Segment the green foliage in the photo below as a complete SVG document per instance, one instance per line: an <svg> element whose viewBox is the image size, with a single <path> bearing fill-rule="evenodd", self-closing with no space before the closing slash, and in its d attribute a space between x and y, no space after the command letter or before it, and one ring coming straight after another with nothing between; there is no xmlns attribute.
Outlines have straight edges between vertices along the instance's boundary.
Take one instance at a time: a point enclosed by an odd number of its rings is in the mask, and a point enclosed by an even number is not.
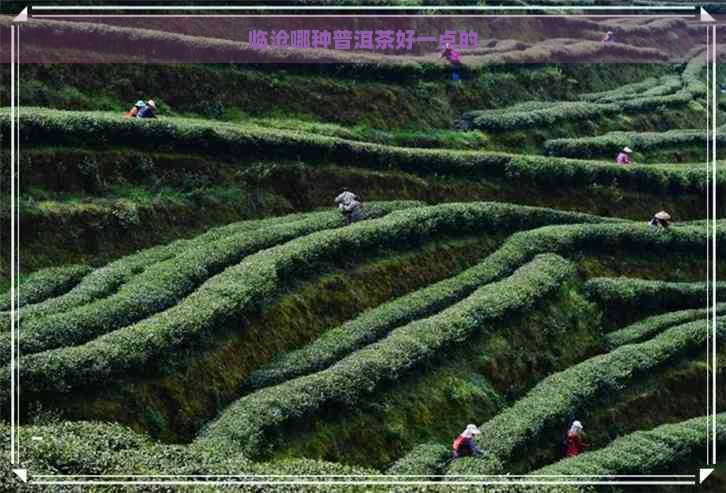
<svg viewBox="0 0 726 493"><path fill-rule="evenodd" d="M293 156L303 161L339 163L346 166L354 163L375 169L394 169L424 175L447 175L452 177L514 179L530 181L546 186L566 187L598 184L608 186L616 179L622 188L651 193L698 192L705 189L706 169L645 166L614 166L610 163L574 160L551 157L515 155L500 153L399 148L374 144L367 144L327 137L302 134L295 132L217 122L213 125L199 120L176 118L161 118L155 121L141 121L119 118L118 115L98 112L70 112L25 108L20 117L23 130L21 138L61 146L87 146L91 143L150 148L161 151L204 153L213 152L217 155L236 159L240 157L289 160ZM0 130L4 138L9 136L10 126L9 111L3 109L0 113ZM716 177L719 190L726 182L726 174L720 172Z"/></svg>
<svg viewBox="0 0 726 493"><path fill-rule="evenodd" d="M522 399L480 427L482 447L491 453L499 462L486 461L481 467L493 473L503 472L519 449L538 440L546 430L556 427L563 427L571 420L579 417L587 410L611 401L624 389L636 383L638 379L702 349L707 336L702 323L697 321L674 327L643 343L622 346L609 353L593 357L568 369L545 378ZM717 321L718 335L726 335L726 319L720 317Z"/></svg>
<svg viewBox="0 0 726 493"><path fill-rule="evenodd" d="M698 308L667 313L650 317L644 320L639 321L619 330L610 333L605 336L609 350L627 344L641 342L658 334L664 330L673 326L696 320L702 320L706 323L706 316L712 314L712 310L703 308ZM715 315L719 316L726 315L726 303L720 303L716 305Z"/></svg>
<svg viewBox="0 0 726 493"><path fill-rule="evenodd" d="M606 157L614 159L617 153L626 145L639 153L644 153L650 151L660 151L665 148L680 149L690 146L698 146L701 150L706 144L706 130L685 129L679 129L662 132L611 132L595 137L566 138L549 140L545 143L545 152L549 155L565 157L592 158L599 158ZM717 137L717 145L726 144L726 138L720 133Z"/></svg>
<svg viewBox="0 0 726 493"><path fill-rule="evenodd" d="M446 464L452 455L452 451L448 447L435 443L426 443L415 447L405 456L400 459L387 470L385 474L396 476L401 476L401 480L407 480L406 476L416 475L416 480L430 480L433 478L426 478L427 475L435 476L441 474Z"/></svg>
<svg viewBox="0 0 726 493"><path fill-rule="evenodd" d="M64 294L76 285L93 270L89 265L65 265L40 270L31 274L19 284L16 295L18 307L25 307ZM0 310L10 310L10 292L0 293Z"/></svg>
<svg viewBox="0 0 726 493"><path fill-rule="evenodd" d="M597 302L608 312L648 313L669 311L702 306L706 306L706 283L683 283L656 281L620 277L618 278L597 278L589 280L585 285L586 297L591 301ZM718 301L726 301L726 295L721 293L726 290L726 283L715 283L714 290Z"/></svg>
<svg viewBox="0 0 726 493"><path fill-rule="evenodd" d="M549 126L564 121L597 119L616 114L624 113L658 111L665 107L688 105L694 98L705 94L705 87L699 78L703 64L692 62L686 66L680 78L664 77L657 86L651 86L649 81L624 87L603 93L585 94L582 101L558 102L549 103L533 101L498 110L471 111L464 114L458 125L463 128L475 128L493 132L503 132Z"/></svg>
<svg viewBox="0 0 726 493"><path fill-rule="evenodd" d="M565 279L574 276L574 266L560 257L548 254L539 256L506 279L480 288L464 300L429 318L418 320L393 330L383 339L352 354L325 370L257 391L238 400L202 431L198 440L201 444L229 443L250 458L263 456L279 443L281 428L292 419L309 417L327 405L353 405L384 382L394 381L405 372L430 360L438 353L456 343L460 343L479 333L486 333L494 322L507 315L525 310L543 298L556 292Z"/></svg>
<svg viewBox="0 0 726 493"><path fill-rule="evenodd" d="M191 240L178 240L168 244L147 249L115 261L101 268L95 270L83 278L79 284L63 295L50 299L40 300L36 304L25 306L20 314L25 321L38 320L42 317L69 311L107 297L115 292L123 285L153 265L171 259L183 251L205 245L237 234L300 220L305 217L302 213L285 216L262 220L243 221L215 228ZM1 330L9 330L9 321L3 316Z"/></svg>
<svg viewBox="0 0 726 493"><path fill-rule="evenodd" d="M236 234L227 235L215 241L197 242L197 246L149 266L142 272L128 280L115 294L52 316L23 321L23 337L20 346L23 354L30 354L65 346L75 346L163 311L175 305L209 279L254 253L311 233L343 225L343 219L337 210L313 213L300 220L267 227L259 227L252 231L246 228ZM402 204L374 204L365 208L369 218L375 218L397 209ZM0 348L6 348L9 356L11 339L8 334L0 334Z"/></svg>
<svg viewBox="0 0 726 493"><path fill-rule="evenodd" d="M346 355L379 339L395 327L433 314L471 294L475 289L498 278L503 272L492 271L490 263L485 261L458 275L379 306L344 324L328 331L315 341L302 349L282 354L268 365L252 373L244 387L246 391L281 383L289 379L324 369ZM528 207L490 203L482 205L488 212L482 216L480 228L495 231L513 231L527 229L547 224L599 222L604 220L595 216Z"/></svg>
<svg viewBox="0 0 726 493"><path fill-rule="evenodd" d="M663 425L648 431L639 431L616 439L605 448L566 459L533 472L532 475L558 474L586 474L595 476L616 475L652 474L656 471L671 471L676 466L698 455L710 441L711 436L707 427L708 417L702 416L678 423ZM716 428L709 431L715 433L716 442L722 447L726 442L726 413L716 414Z"/></svg>

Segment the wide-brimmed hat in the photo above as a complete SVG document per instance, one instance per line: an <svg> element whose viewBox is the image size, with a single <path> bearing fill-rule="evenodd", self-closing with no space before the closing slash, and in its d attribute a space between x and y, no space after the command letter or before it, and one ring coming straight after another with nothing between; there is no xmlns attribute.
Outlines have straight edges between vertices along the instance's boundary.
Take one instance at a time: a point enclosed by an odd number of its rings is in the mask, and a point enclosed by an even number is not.
<svg viewBox="0 0 726 493"><path fill-rule="evenodd" d="M466 428L463 433L465 437L470 437L474 435L481 435L481 432L477 426L473 424L469 424Z"/></svg>
<svg viewBox="0 0 726 493"><path fill-rule="evenodd" d="M631 149L627 146L626 146L623 148L623 152L627 153L631 153L633 152L632 149Z"/></svg>
<svg viewBox="0 0 726 493"><path fill-rule="evenodd" d="M138 100L135 104L134 106L141 108L146 106L146 103L142 100Z"/></svg>
<svg viewBox="0 0 726 493"><path fill-rule="evenodd" d="M570 428L570 432L574 432L581 431L583 430L583 426L581 422L577 420L574 420Z"/></svg>
<svg viewBox="0 0 726 493"><path fill-rule="evenodd" d="M150 106L155 109L157 109L157 108L154 101L153 100L149 100L148 99L147 104Z"/></svg>
<svg viewBox="0 0 726 493"><path fill-rule="evenodd" d="M659 211L659 212L655 214L655 218L662 220L666 220L667 221L671 220L671 215L664 211Z"/></svg>

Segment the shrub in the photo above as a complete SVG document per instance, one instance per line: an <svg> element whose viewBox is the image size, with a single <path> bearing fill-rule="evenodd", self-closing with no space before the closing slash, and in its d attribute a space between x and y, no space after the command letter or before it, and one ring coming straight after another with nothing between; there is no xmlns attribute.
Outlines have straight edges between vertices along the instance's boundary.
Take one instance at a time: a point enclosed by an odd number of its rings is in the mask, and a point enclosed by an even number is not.
<svg viewBox="0 0 726 493"><path fill-rule="evenodd" d="M444 175L472 179L481 178L502 179L515 175L542 185L563 187L598 184L608 186L616 179L623 188L649 193L665 193L676 190L701 192L705 190L706 172L705 168L682 168L647 166L617 166L607 163L540 156L530 156L488 152L403 148L374 144L369 144L329 137L220 122L211 123L200 120L177 118L161 118L151 122L120 118L115 114L99 112L68 112L53 110L25 108L20 117L22 129L21 138L31 142L43 142L48 145L88 147L89 142L107 141L113 145L139 147L162 151L172 149L176 152L213 152L217 155L237 160L242 156L252 159L297 159L320 163L330 162L350 167L351 163L379 170L395 169L421 175ZM9 111L0 109L0 133L9 139L10 126ZM719 173L717 177L719 190L726 182L726 173ZM526 118L538 111L522 109L521 113ZM650 104L650 97L643 104Z"/></svg>
<svg viewBox="0 0 726 493"><path fill-rule="evenodd" d="M643 152L668 148L691 146L704 146L706 142L706 132L702 130L686 130L680 129L663 132L611 132L595 137L570 138L554 139L546 141L544 149L547 154L556 156L589 158L602 157L613 157L626 145L631 146L639 152ZM726 137L720 135L716 138L718 145L726 144Z"/></svg>
<svg viewBox="0 0 726 493"><path fill-rule="evenodd" d="M657 311L661 312L696 307L702 307L706 305L706 283L697 282L691 283L683 283L656 281L621 277L617 278L597 278L589 280L585 285L585 292L588 299L601 305L607 312L614 313L628 312L632 313L649 312ZM718 301L726 301L726 295L721 293L726 289L726 283L718 283L713 287Z"/></svg>
<svg viewBox="0 0 726 493"><path fill-rule="evenodd" d="M165 310L181 301L204 282L253 253L315 232L344 225L343 219L337 210L307 214L304 219L252 230L247 230L190 248L172 257L149 266L141 273L132 278L115 293L107 297L52 316L23 321L23 336L20 341L21 353L29 354L59 347L77 345ZM380 217L391 211L414 203L370 203L366 208L368 217ZM10 348L10 334L0 334L0 348ZM0 362L7 362L6 356Z"/></svg>
<svg viewBox="0 0 726 493"><path fill-rule="evenodd" d="M618 438L603 449L585 453L572 458L565 459L531 473L532 476L551 474L584 474L596 476L619 475L652 474L659 471L667 471L697 456L711 440L707 427L708 417L702 416L678 423L662 425L651 430L635 432ZM716 414L716 427L714 431L717 444L723 446L726 442L726 413Z"/></svg>
<svg viewBox="0 0 726 493"><path fill-rule="evenodd" d="M492 269L486 260L460 274L367 311L355 319L325 332L316 340L302 349L282 354L268 365L252 373L244 386L245 391L281 383L292 378L324 369L346 355L381 338L393 328L420 318L429 316L462 299L484 284L493 281L506 274ZM500 232L527 229L545 224L599 222L609 220L578 213L560 212L548 209L491 203L486 205L489 211L482 219L481 228Z"/></svg>
<svg viewBox="0 0 726 493"><path fill-rule="evenodd" d="M21 307L34 304L65 293L78 283L93 270L90 266L77 264L43 269L30 274L27 279L20 283L16 294L18 307ZM0 310L9 310L11 301L9 290L0 296Z"/></svg>
<svg viewBox="0 0 726 493"><path fill-rule="evenodd" d="M365 395L370 394L383 383L394 381L405 372L430 360L438 353L454 343L461 343L475 334L488 332L496 321L507 315L531 308L536 302L557 291L566 278L574 275L574 266L557 255L541 255L518 270L507 279L482 287L464 300L429 318L415 321L394 330L385 338L350 355L324 371L291 380L279 385L265 388L241 398L230 406L201 432L198 439L200 443L229 443L250 458L265 455L272 448L281 428L292 419L299 419L313 415L326 405L353 405Z"/></svg>
<svg viewBox="0 0 726 493"><path fill-rule="evenodd" d="M606 342L609 349L613 349L622 345L640 342L656 335L664 330L676 325L696 320L702 320L705 324L707 315L712 314L712 311L704 308L699 308L668 313L651 317L635 323L606 335ZM715 312L717 316L726 315L726 303L718 303Z"/></svg>
<svg viewBox="0 0 726 493"><path fill-rule="evenodd" d="M304 214L292 214L286 216L261 220L243 221L215 228L191 240L178 240L169 244L150 248L112 262L106 266L95 270L82 279L80 283L64 295L48 299L33 305L27 305L18 313L22 318L28 320L67 311L105 297L111 294L135 276L141 273L150 266L173 257L183 251L218 240L225 237L274 225L302 219ZM3 316L0 330L9 330L9 319Z"/></svg>
<svg viewBox="0 0 726 493"><path fill-rule="evenodd" d="M622 346L609 353L593 357L568 369L545 378L524 397L480 427L482 433L480 441L486 441L484 448L493 454L505 468L516 452L528 443L535 441L548 429L573 419L586 408L593 408L611 400L626 388L642 378L679 359L702 350L707 336L702 323L697 321L674 327L646 342ZM726 318L718 318L717 323L719 337L726 334ZM498 463L490 462L481 466L495 474L500 468Z"/></svg>
<svg viewBox="0 0 726 493"><path fill-rule="evenodd" d="M452 455L452 451L448 447L435 443L426 443L415 447L405 456L394 463L385 473L389 475L399 476L403 480L409 479L422 480L433 480L425 476L435 476L441 474L446 464L450 459ZM415 478L407 478L403 476L419 476Z"/></svg>

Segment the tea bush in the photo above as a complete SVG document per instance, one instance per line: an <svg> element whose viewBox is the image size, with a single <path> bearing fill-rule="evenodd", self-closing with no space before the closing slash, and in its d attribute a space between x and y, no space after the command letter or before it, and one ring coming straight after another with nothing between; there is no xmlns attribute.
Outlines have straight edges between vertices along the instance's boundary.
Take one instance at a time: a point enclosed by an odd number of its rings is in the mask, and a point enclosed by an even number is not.
<svg viewBox="0 0 726 493"><path fill-rule="evenodd" d="M499 319L507 315L525 310L558 290L566 279L575 275L574 266L557 255L547 254L537 257L506 279L480 288L462 301L429 318L418 320L393 330L384 338L350 355L323 371L291 380L279 385L265 388L241 398L230 406L200 433L198 441L202 443L230 443L240 452L251 458L264 457L276 444L282 427L291 420L314 416L325 405L353 405L385 382L394 381L407 371L430 360L450 345L463 342L475 334L491 332Z"/></svg>
<svg viewBox="0 0 726 493"><path fill-rule="evenodd" d="M189 248L169 259L151 265L143 272L132 278L115 293L107 297L67 311L38 319L24 320L20 349L23 354L30 354L65 346L76 346L99 336L161 312L176 304L209 279L253 253L316 232L341 226L345 223L337 210L308 214L304 219L256 229L252 231L246 230ZM392 211L416 203L370 203L366 208L367 217L373 218L382 216ZM10 339L9 334L0 334L0 348L8 348L9 355ZM7 361L0 356L1 363Z"/></svg>
<svg viewBox="0 0 726 493"><path fill-rule="evenodd" d="M90 266L77 264L43 269L32 273L18 287L17 306L22 307L43 301L47 299L61 295L71 289L93 270ZM11 310L10 290L0 295L0 310Z"/></svg>
<svg viewBox="0 0 726 493"><path fill-rule="evenodd" d="M617 397L625 388L637 382L639 378L649 375L681 358L698 353L704 348L707 335L702 322L696 321L673 327L650 340L639 344L624 345L606 354L596 356L544 379L524 397L480 427L482 447L493 454L505 469L517 450L540 437L545 430L560 426L575 418L587 408L603 405ZM717 334L721 337L726 334L726 318L720 316L717 320ZM481 467L493 474L501 472L499 463L490 461Z"/></svg>

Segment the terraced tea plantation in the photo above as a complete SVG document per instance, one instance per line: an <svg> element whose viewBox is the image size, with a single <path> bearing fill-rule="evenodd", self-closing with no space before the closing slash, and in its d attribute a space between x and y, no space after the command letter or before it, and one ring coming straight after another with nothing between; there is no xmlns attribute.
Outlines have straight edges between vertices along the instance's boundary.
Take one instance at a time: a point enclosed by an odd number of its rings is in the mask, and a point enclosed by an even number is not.
<svg viewBox="0 0 726 493"><path fill-rule="evenodd" d="M249 492L288 491L432 492L436 491L565 492L625 491L613 486L459 486L452 483L489 474L525 478L546 475L698 475L713 430L707 427L706 378L718 377L715 441L726 447L726 284L715 285L715 308L707 306L707 248L726 249L726 220L707 230L706 189L726 195L726 173L720 168L713 184L707 170L705 41L684 43L702 33L683 21L573 20L566 38L552 37L533 19L531 38L488 41L463 59L462 81L454 82L434 51L409 55L398 66L361 58L364 64L150 65L111 64L26 64L20 72L20 268L18 297L11 301L8 249L2 251L0 318L0 373L10 382L13 330L19 335L20 459L32 482L23 484L7 469L0 491L81 491L81 485L33 486L34 477L161 477L161 483L134 486L136 491L219 491L193 481L233 474L238 479L367 480L367 485L236 484L224 489ZM192 22L177 31L160 23L136 34L174 43L230 52L249 48L237 38L211 39ZM604 51L636 63L524 64L533 57L564 52L575 61ZM452 441L472 422L482 430L474 439L483 454L452 460ZM333 201L345 186L363 200L361 219L348 225ZM566 459L560 446L573 420L583 422L585 451ZM642 62L673 31L683 38L669 47L683 63ZM123 118L133 101L154 98L158 107L157 119ZM26 28L82 34L88 23L31 21ZM8 143L11 132L10 93L3 86L0 137ZM10 229L9 169L2 169L2 231ZM708 321L716 320L718 356L715 367L706 364ZM726 471L720 466L698 491L726 491ZM661 209L673 216L672 226L658 229L647 222ZM121 22L100 30L112 40L134 29ZM595 36L617 27L618 45L603 47ZM90 61L117 54L111 42L89 52ZM8 412L1 423L3 454L11 453ZM626 145L633 149L631 164L616 164L615 157ZM176 475L193 483L177 487L163 484L163 475ZM82 491L115 492L122 486L100 482ZM11 408L10 389L0 391L2 409ZM671 492L676 488L639 486L634 491ZM726 260L715 262L716 278L726 276ZM726 202L718 202L716 216L726 213Z"/></svg>

